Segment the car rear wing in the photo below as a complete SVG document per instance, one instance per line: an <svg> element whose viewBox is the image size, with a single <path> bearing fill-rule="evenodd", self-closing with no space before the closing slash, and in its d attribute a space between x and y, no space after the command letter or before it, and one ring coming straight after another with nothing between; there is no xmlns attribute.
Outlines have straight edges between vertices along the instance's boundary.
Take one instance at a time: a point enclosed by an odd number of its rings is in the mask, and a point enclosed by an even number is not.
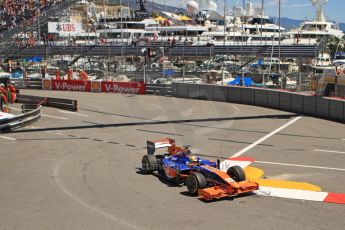
<svg viewBox="0 0 345 230"><path fill-rule="evenodd" d="M175 140L170 138L163 138L165 139L161 139L153 141L147 141L147 153L150 154L154 154L155 150L158 149L168 147L175 145Z"/></svg>

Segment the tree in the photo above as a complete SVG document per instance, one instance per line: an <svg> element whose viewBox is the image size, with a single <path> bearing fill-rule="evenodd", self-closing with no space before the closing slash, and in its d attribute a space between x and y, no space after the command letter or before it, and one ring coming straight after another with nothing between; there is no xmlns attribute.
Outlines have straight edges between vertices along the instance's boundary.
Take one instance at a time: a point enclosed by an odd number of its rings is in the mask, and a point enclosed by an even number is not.
<svg viewBox="0 0 345 230"><path fill-rule="evenodd" d="M344 52L345 50L345 35L344 37L340 39L336 37L327 37L327 38L325 42L326 46L329 51L331 56L333 57L336 52Z"/></svg>

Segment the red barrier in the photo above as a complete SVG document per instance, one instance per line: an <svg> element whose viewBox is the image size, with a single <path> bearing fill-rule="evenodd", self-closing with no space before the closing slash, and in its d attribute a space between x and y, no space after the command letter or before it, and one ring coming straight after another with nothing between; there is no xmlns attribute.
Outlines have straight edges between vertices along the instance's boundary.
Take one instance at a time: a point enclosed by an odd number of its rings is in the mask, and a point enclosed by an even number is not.
<svg viewBox="0 0 345 230"><path fill-rule="evenodd" d="M101 81L103 82L97 81L92 81L70 80L56 80L44 79L42 82L42 89L73 91L98 92L107 92L131 94L146 94L146 86L144 83L132 82L119 82Z"/></svg>
<svg viewBox="0 0 345 230"><path fill-rule="evenodd" d="M90 81L72 80L52 80L51 83L51 88L52 90L56 90L75 91L87 91L87 92L91 91L91 85Z"/></svg>
<svg viewBox="0 0 345 230"><path fill-rule="evenodd" d="M144 83L130 82L101 82L101 91L104 92L124 93L129 94L145 94L146 88Z"/></svg>

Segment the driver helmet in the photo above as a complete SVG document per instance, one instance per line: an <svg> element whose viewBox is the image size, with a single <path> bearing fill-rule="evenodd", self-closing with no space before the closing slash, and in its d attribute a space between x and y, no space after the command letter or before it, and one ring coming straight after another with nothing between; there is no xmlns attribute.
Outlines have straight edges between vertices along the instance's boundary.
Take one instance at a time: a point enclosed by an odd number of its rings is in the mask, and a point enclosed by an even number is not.
<svg viewBox="0 0 345 230"><path fill-rule="evenodd" d="M189 159L190 163L198 162L197 161L197 157L193 155L189 156Z"/></svg>
<svg viewBox="0 0 345 230"><path fill-rule="evenodd" d="M191 151L188 149L187 149L183 151L183 155L187 157L189 157L191 155Z"/></svg>

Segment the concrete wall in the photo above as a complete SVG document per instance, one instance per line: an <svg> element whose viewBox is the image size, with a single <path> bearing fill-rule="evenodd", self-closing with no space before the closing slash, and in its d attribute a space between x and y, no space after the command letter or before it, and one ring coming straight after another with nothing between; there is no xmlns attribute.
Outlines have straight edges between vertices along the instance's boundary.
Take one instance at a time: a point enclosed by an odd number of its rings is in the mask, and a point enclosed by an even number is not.
<svg viewBox="0 0 345 230"><path fill-rule="evenodd" d="M255 105L266 107L268 106L268 95L267 90L257 89L255 92Z"/></svg>
<svg viewBox="0 0 345 230"><path fill-rule="evenodd" d="M329 102L330 102L329 109L329 116L331 119L340 120L345 120L345 102L340 100L334 99L330 99Z"/></svg>
<svg viewBox="0 0 345 230"><path fill-rule="evenodd" d="M227 100L227 87L225 86L220 86L218 87L213 87L214 89L213 93L214 99L215 101L219 101L226 102Z"/></svg>
<svg viewBox="0 0 345 230"><path fill-rule="evenodd" d="M291 96L291 111L297 113L301 114L303 113L304 97L303 95L295 93L292 93Z"/></svg>
<svg viewBox="0 0 345 230"><path fill-rule="evenodd" d="M227 86L227 94L228 102L235 103L242 103L242 97L241 93L242 89L239 87L233 87L229 86L228 88Z"/></svg>
<svg viewBox="0 0 345 230"><path fill-rule="evenodd" d="M280 107L280 95L278 91L268 90L267 91L268 99L267 103L267 107L272 108L279 109Z"/></svg>
<svg viewBox="0 0 345 230"><path fill-rule="evenodd" d="M174 83L172 88L174 97L209 100L254 105L282 110L296 113L309 115L338 121L345 122L345 101L341 100L305 95L301 94L274 90L244 87L224 86L201 84L196 84Z"/></svg>
<svg viewBox="0 0 345 230"><path fill-rule="evenodd" d="M316 115L316 97L312 96L304 96L303 99L303 113L305 114L312 115Z"/></svg>
<svg viewBox="0 0 345 230"><path fill-rule="evenodd" d="M280 92L279 95L280 93L279 102L279 107L281 110L290 111L291 111L292 105L291 100L292 102L292 94L287 92Z"/></svg>
<svg viewBox="0 0 345 230"><path fill-rule="evenodd" d="M242 103L245 104L251 105L255 105L255 89L253 88L248 88L244 87L244 89L243 87L241 93L242 99Z"/></svg>
<svg viewBox="0 0 345 230"><path fill-rule="evenodd" d="M195 84L193 85L188 85L187 96L189 98L195 99L199 99L201 94L204 92L201 90L199 85Z"/></svg>
<svg viewBox="0 0 345 230"><path fill-rule="evenodd" d="M200 92L199 99L208 100L214 100L214 91L215 87L212 85L200 85Z"/></svg>
<svg viewBox="0 0 345 230"><path fill-rule="evenodd" d="M316 115L320 117L328 118L329 116L330 110L329 112L330 100L325 98L319 97L317 97L316 104Z"/></svg>

